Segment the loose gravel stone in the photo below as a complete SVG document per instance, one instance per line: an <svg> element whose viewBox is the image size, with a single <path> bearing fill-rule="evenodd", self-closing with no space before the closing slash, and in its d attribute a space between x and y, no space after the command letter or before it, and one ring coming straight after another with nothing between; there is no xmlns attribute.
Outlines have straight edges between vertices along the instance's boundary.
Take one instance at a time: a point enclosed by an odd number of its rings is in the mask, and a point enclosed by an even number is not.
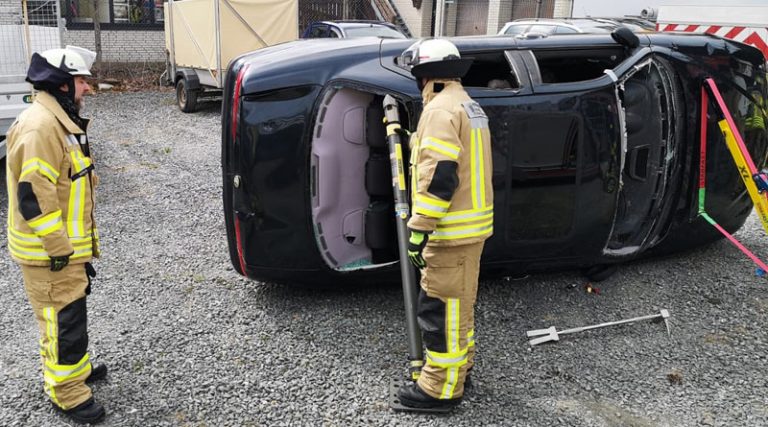
<svg viewBox="0 0 768 427"><path fill-rule="evenodd" d="M100 94L89 98L85 115L94 119L90 130L99 176L97 216L104 252L88 305L92 357L110 365L109 381L94 386L94 394L107 408L106 426L345 426L349 425L414 426L694 426L768 425L768 314L767 280L756 277L753 264L725 241L681 255L628 264L599 286L600 295L583 292L586 281L576 272L555 272L514 280L482 281L477 306L477 364L473 372L474 390L449 417L391 412L386 401L389 379L405 374L407 348L401 290L396 286L338 291L321 291L249 281L234 273L227 251L221 196L220 133L220 102L206 103L198 114L180 113L170 92ZM4 426L57 426L70 424L54 413L43 393L37 346L37 327L25 296L18 267L8 258L6 231L0 233L0 422ZM665 307L672 314L672 337L667 337L663 324L639 323L565 336L559 343L528 348L525 331L552 326L563 329L654 313ZM736 236L759 255L768 255L768 242L754 215ZM7 217L7 190L0 190L0 221Z"/></svg>

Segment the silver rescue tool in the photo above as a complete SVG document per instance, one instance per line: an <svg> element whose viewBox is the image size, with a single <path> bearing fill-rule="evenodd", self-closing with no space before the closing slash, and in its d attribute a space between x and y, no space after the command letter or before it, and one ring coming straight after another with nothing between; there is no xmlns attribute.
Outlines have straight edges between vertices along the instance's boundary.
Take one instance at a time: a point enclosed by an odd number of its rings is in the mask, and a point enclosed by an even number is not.
<svg viewBox="0 0 768 427"><path fill-rule="evenodd" d="M636 322L646 320L650 320L659 318L663 319L667 330L668 336L671 336L670 326L668 320L670 316L669 311L665 309L661 309L659 314L649 315L628 319L575 328L559 331L553 326L545 329L540 329L527 331L527 336L531 338L528 343L532 346L552 341L559 341L559 336L569 334L610 326Z"/></svg>

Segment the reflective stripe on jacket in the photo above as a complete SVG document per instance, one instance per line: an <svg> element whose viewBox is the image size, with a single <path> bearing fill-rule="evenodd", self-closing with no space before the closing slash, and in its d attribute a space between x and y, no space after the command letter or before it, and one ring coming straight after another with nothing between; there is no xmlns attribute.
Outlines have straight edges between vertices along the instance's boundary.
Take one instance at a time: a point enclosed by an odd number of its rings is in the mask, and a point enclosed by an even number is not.
<svg viewBox="0 0 768 427"><path fill-rule="evenodd" d="M93 168L92 159L84 154L83 148L87 143L85 132L70 119L53 96L45 92L39 92L34 103L19 116L8 132L6 161L8 197L8 245L12 258L19 263L27 265L49 265L51 256L62 256L71 254L70 263L84 263L99 255L98 244L98 235L93 218L94 193L93 189L97 181Z"/></svg>
<svg viewBox="0 0 768 427"><path fill-rule="evenodd" d="M408 223L409 228L431 233L428 244L449 246L468 244L483 241L493 234L493 201L491 143L487 117L481 107L467 95L460 83L454 80L432 80L423 89L424 108L416 132L411 139L411 174L412 216Z"/></svg>

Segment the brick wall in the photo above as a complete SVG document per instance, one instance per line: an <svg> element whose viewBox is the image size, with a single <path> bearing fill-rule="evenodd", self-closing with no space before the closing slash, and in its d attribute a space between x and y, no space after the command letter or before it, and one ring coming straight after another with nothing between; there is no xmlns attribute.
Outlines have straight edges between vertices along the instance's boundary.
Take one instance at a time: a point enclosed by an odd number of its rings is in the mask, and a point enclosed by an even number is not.
<svg viewBox="0 0 768 427"><path fill-rule="evenodd" d="M163 31L113 30L109 31L101 30L102 62L165 62L165 40ZM69 29L63 32L63 44L80 46L91 50L95 50L94 32L90 30L73 30Z"/></svg>

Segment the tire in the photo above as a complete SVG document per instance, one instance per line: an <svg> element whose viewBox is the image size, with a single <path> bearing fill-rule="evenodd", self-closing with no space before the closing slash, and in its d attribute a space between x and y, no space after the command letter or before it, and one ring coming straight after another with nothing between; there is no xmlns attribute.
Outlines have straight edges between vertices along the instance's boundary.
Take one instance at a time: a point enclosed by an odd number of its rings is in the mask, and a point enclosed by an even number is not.
<svg viewBox="0 0 768 427"><path fill-rule="evenodd" d="M586 278L592 282L600 282L605 280L612 276L618 270L618 266L615 264L597 264L582 270L582 273Z"/></svg>
<svg viewBox="0 0 768 427"><path fill-rule="evenodd" d="M180 78L176 84L176 89L177 103L181 111L187 113L191 113L195 111L197 106L198 91L189 89L185 78Z"/></svg>

